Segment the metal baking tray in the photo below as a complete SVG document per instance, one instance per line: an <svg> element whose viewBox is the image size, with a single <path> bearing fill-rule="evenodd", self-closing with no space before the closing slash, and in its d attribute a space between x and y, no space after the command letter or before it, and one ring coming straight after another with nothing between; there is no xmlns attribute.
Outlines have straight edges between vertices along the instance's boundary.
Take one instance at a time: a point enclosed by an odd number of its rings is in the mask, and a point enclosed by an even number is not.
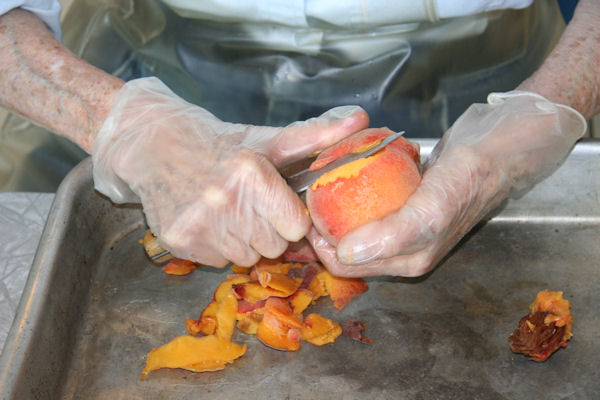
<svg viewBox="0 0 600 400"><path fill-rule="evenodd" d="M140 208L116 206L93 190L90 160L86 160L70 173L56 195L18 311L0 360L0 396L4 399L375 399L399 398L408 399L590 399L600 395L600 268L600 195L600 142L579 143L564 165L553 175L517 201L509 201L491 221L476 228L433 273L419 279L369 278L370 290L337 313L328 298L320 299L313 310L341 322L353 317L365 321L371 346L341 336L335 343L318 348L306 343L299 352L282 352L265 347L252 336L237 333L233 341L248 344L247 354L220 372L193 373L181 370L162 370L151 373L145 382L139 379L148 351L185 332L184 319L198 316L227 271L204 267L185 277L166 276L145 255L140 242L145 226ZM561 290L572 303L575 335L566 348L558 351L542 364L510 352L507 339L539 289ZM429 153L434 141L421 141L423 154Z"/></svg>

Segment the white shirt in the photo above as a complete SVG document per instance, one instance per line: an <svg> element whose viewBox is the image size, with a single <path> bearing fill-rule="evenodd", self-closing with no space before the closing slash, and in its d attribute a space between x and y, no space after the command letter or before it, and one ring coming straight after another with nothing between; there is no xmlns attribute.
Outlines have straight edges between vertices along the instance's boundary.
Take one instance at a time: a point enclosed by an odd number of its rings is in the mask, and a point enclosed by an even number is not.
<svg viewBox="0 0 600 400"><path fill-rule="evenodd" d="M531 5L534 0L381 0L352 0L336 1L314 0L162 0L183 17L203 18L215 21L232 22L264 22L296 27L306 27L311 25L311 21L321 21L335 26L367 28L393 24L428 21L433 22L443 19L471 15L489 11L509 8L520 9Z"/></svg>
<svg viewBox="0 0 600 400"><path fill-rule="evenodd" d="M335 1L313 0L162 0L182 16L193 18L203 18L215 21L231 22L272 23L289 27L305 28L310 26L312 21L318 21L334 26L371 28L385 25L438 20L475 14L500 9L511 8L518 9L530 6L533 0L397 0L357 0ZM14 8L20 7L33 13L49 27L55 37L60 40L61 35L60 20L61 7L58 0L0 0L0 16Z"/></svg>
<svg viewBox="0 0 600 400"><path fill-rule="evenodd" d="M58 0L0 0L0 16L15 8L22 8L34 14L46 24L57 39L60 40L61 36L60 17L61 7Z"/></svg>

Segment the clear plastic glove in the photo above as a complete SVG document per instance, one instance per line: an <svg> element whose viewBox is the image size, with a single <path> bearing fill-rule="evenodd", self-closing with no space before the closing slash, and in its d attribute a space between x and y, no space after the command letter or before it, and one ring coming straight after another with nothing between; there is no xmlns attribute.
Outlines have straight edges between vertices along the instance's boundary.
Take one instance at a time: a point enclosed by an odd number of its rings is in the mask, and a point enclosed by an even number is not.
<svg viewBox="0 0 600 400"><path fill-rule="evenodd" d="M178 98L157 78L143 78L126 83L118 93L109 115L97 135L93 150L93 175L96 189L116 203L142 203L148 225L162 246L178 257L214 266L223 266L229 261L242 265L253 265L260 256L277 257L286 249L288 242L300 240L310 229L311 221L303 202L286 184L276 168L320 150L369 125L368 116L361 108L352 106L334 108L317 118L291 124L284 128L253 126L223 122L207 111Z"/></svg>
<svg viewBox="0 0 600 400"><path fill-rule="evenodd" d="M512 193L519 194L550 174L562 163L575 143L586 131L586 120L576 111L566 106L554 104L534 93L513 91L506 93L493 93L488 96L488 104L474 104L454 123L434 149L431 156L425 163L425 169L420 186L401 209L383 218L360 227L344 236L335 248L328 244L313 228L308 237L320 259L333 274L344 276L391 275L408 276L419 276L429 271L448 253L469 230Z"/></svg>

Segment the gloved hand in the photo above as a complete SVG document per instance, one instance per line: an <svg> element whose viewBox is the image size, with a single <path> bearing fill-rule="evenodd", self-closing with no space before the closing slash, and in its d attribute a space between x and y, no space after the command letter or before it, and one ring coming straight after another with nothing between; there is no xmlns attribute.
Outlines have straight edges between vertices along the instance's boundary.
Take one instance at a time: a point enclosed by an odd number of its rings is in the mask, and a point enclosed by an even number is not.
<svg viewBox="0 0 600 400"><path fill-rule="evenodd" d="M488 104L473 104L445 134L426 162L421 184L401 209L383 218L360 227L344 236L335 248L328 244L313 228L307 236L319 257L331 273L342 276L392 275L419 276L426 273L440 261L472 227L512 193L520 194L553 172L567 156L575 142L586 132L586 121L576 110L563 105L554 104L534 93L513 91L506 93L493 93L488 96Z"/></svg>
<svg viewBox="0 0 600 400"><path fill-rule="evenodd" d="M243 125L223 122L204 109L186 102L174 94L158 78L143 78L126 83L118 93L110 112L95 139L92 157L95 188L116 203L141 202L149 226L161 245L177 257L215 266L223 266L229 261L245 266L254 264L260 256L277 257L286 249L288 242L300 240L309 230L311 221L304 204L286 184L276 168L320 150L369 125L368 116L361 108L352 106L334 108L317 118L294 123L284 128Z"/></svg>

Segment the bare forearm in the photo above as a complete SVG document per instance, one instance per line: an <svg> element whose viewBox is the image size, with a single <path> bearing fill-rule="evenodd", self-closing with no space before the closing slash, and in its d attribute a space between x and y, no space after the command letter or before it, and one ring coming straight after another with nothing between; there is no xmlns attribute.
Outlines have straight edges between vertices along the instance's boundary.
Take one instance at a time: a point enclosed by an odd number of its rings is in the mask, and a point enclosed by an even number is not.
<svg viewBox="0 0 600 400"><path fill-rule="evenodd" d="M87 151L91 151L95 136L109 111L115 94L123 84L121 80L94 67L77 57L55 40L44 23L28 12L16 9L0 17L0 88L0 104L12 111L37 124L71 140Z"/></svg>
<svg viewBox="0 0 600 400"><path fill-rule="evenodd" d="M600 23L600 0L581 0L578 5L573 18L567 27L558 44L537 72L521 84L518 89L527 90L539 93L554 102L571 106L583 114L585 118L589 119L600 111Z"/></svg>

